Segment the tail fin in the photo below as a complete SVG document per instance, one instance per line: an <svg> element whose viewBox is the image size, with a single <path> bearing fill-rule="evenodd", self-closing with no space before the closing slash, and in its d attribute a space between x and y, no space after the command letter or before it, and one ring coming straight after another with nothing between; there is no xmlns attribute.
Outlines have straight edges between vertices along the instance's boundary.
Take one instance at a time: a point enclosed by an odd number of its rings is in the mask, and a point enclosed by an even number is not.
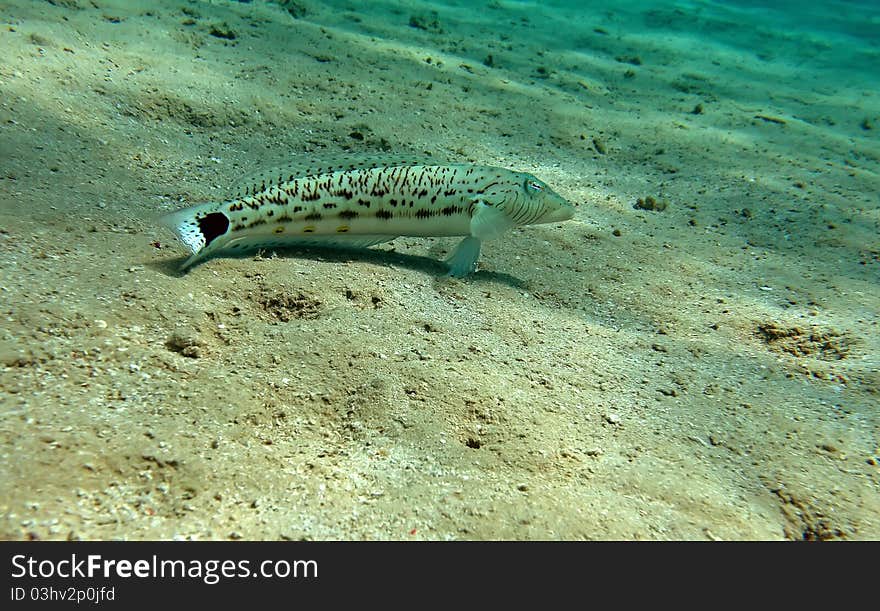
<svg viewBox="0 0 880 611"><path fill-rule="evenodd" d="M185 270L208 255L215 248L209 248L212 243L219 244L214 241L228 232L230 224L229 219L223 212L219 212L217 204L209 203L184 208L160 217L159 222L173 231L177 237L190 251L192 255L181 265L181 270Z"/></svg>

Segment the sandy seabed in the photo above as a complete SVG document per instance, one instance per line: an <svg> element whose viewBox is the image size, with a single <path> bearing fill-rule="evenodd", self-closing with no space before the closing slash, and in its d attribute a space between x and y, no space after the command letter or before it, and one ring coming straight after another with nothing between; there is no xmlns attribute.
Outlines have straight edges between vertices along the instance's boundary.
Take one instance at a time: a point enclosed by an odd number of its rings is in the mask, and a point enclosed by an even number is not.
<svg viewBox="0 0 880 611"><path fill-rule="evenodd" d="M880 18L834 6L812 20L707 2L580 3L581 9L507 0L477 3L264 1L10 0L0 6L0 516L0 537L7 539L867 539L880 537L880 341L878 337L880 232L880 103L871 67L880 64ZM445 279L442 261L455 240L400 238L392 245L358 253L269 253L211 260L184 275L176 271L185 251L154 219L183 205L224 198L242 175L285 160L338 154L417 155L531 171L578 206L574 221L522 229L486 246L480 272L466 280Z"/></svg>

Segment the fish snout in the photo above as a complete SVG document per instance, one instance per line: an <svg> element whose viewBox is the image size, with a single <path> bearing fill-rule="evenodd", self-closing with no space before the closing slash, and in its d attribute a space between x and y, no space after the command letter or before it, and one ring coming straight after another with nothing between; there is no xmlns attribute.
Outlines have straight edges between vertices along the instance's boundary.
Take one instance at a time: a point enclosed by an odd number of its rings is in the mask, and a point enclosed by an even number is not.
<svg viewBox="0 0 880 611"><path fill-rule="evenodd" d="M548 211L541 220L541 222L548 223L561 222L569 220L573 218L575 214L575 209L573 205L560 196L555 196L547 202L547 207Z"/></svg>

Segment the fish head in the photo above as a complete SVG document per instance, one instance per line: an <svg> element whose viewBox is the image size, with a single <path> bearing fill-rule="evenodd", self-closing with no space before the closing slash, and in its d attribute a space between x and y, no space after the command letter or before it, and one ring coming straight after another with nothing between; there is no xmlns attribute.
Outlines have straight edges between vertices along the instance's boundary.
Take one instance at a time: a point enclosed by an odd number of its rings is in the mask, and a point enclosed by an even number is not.
<svg viewBox="0 0 880 611"><path fill-rule="evenodd" d="M518 172L510 183L504 195L503 209L515 224L520 226L525 225L562 222L573 218L575 211L574 206L557 193L544 182L530 174Z"/></svg>
<svg viewBox="0 0 880 611"><path fill-rule="evenodd" d="M566 221L574 218L575 210L573 205L550 188L547 184L533 176L527 174L524 178L523 186L527 199L531 199L542 213L532 223L549 223Z"/></svg>

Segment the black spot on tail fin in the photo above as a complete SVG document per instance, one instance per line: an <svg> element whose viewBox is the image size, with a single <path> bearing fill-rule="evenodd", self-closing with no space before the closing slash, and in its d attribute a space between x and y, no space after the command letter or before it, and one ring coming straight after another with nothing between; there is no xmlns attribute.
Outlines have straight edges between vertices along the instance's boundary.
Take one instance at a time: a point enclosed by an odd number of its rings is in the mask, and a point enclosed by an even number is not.
<svg viewBox="0 0 880 611"><path fill-rule="evenodd" d="M230 224L228 217L224 214L220 212L212 212L197 220L200 231L205 239L205 248L214 240L218 237L223 235L228 231Z"/></svg>

